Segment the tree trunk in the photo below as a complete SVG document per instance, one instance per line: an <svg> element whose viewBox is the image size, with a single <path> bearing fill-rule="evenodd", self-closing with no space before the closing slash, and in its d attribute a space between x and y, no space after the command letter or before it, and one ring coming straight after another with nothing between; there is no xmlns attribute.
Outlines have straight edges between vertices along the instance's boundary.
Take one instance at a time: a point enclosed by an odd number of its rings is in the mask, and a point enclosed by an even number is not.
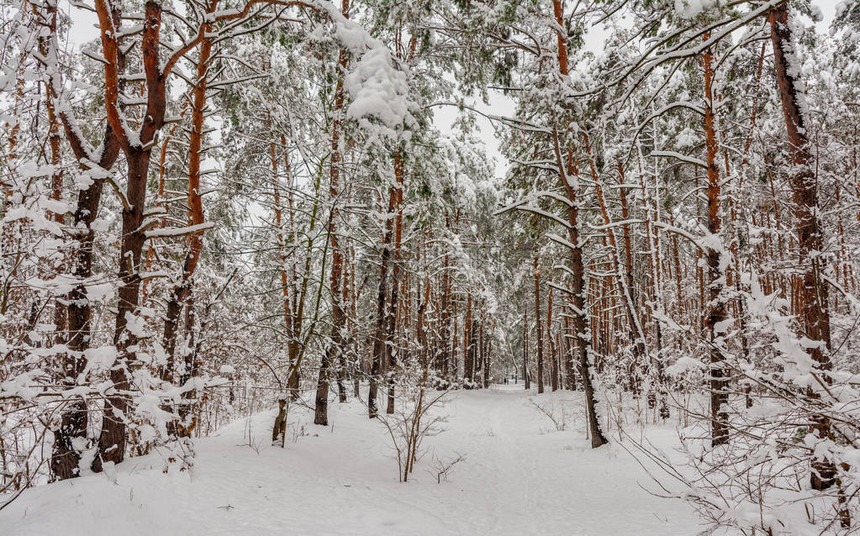
<svg viewBox="0 0 860 536"><path fill-rule="evenodd" d="M377 405L377 397L378 385L383 369L387 367L389 348L387 342L387 332L386 328L388 291L387 287L389 266L391 255L391 242L393 234L393 220L389 217L385 219L382 240L377 300L376 324L373 339L373 349L370 376L370 384L368 398L368 409L370 418L376 417L378 412ZM387 213L390 217L393 213L393 208L396 201L396 194L393 188L390 193Z"/></svg>
<svg viewBox="0 0 860 536"><path fill-rule="evenodd" d="M85 190L79 191L74 217L75 236L77 243L76 250L70 257L74 259L71 271L78 283L68 295L66 317L68 332L66 339L68 351L61 356L60 373L64 387L73 388L77 385L77 379L87 365L83 352L90 347L91 335L92 308L87 296L86 282L92 275L95 233L91 227L98 215L104 180L95 178ZM70 401L60 414L59 425L54 431L55 440L52 451L51 468L54 478L62 480L78 476L81 457L80 446L86 443L86 434L89 420L86 400L82 397ZM112 168L120 153L119 143L110 124L105 127L101 153L95 158L87 152L72 118L60 109L58 114L63 123L65 133L76 159L83 164L84 160L94 160L102 170L108 170ZM117 53L115 69L119 72L124 72L124 56ZM113 22L118 25L120 15L118 11L112 11Z"/></svg>
<svg viewBox="0 0 860 536"><path fill-rule="evenodd" d="M93 471L100 472L105 462L120 463L125 457L127 411L130 402L128 378L132 368L136 366L137 330L128 328L130 321L136 324L141 285L140 270L143 245L146 237L143 225L146 200L146 186L153 141L163 124L166 110L165 76L159 54L162 5L154 0L149 0L145 3L141 45L147 96L146 113L134 138L130 137L127 124L121 117L120 106L119 35L113 31L115 14L111 13L105 0L97 0L95 5L99 19L105 63L105 104L108 120L119 141L127 161L127 184L122 215L122 239L119 261L120 286L114 335L117 357L109 375L114 387L107 393L97 455L92 464Z"/></svg>
<svg viewBox="0 0 860 536"><path fill-rule="evenodd" d="M523 321L523 358L522 373L525 389L530 391L531 385L529 371L529 342L528 331L527 308L524 308Z"/></svg>
<svg viewBox="0 0 860 536"><path fill-rule="evenodd" d="M403 186L405 170L403 159L402 149L398 147L394 156L395 183L393 192L394 200L394 207L390 206L389 218L395 214L394 226L391 292L387 314L386 329L387 362L385 367L388 374L388 388L386 414L393 414L395 403L395 370L397 365L399 344L397 344L397 321L400 302L399 291L400 285L402 228L403 214L402 210Z"/></svg>
<svg viewBox="0 0 860 536"><path fill-rule="evenodd" d="M575 375L576 366L574 352L574 341L576 337L572 330L572 324L570 315L564 315L564 334L563 332L564 363L565 389L572 391L577 390L576 373Z"/></svg>
<svg viewBox="0 0 860 536"><path fill-rule="evenodd" d="M192 92L192 114L189 141L188 187L187 196L189 226L201 226L204 222L204 217L201 192L201 158L203 151L205 111L207 103L207 91L209 64L212 51L212 39L204 38L201 44L197 62L196 85ZM202 229L191 233L189 237L180 280L171 290L166 312L163 339L163 346L167 355L167 362L162 372L161 380L173 384L176 346L178 331L178 322L181 311L186 308L190 322L194 317L191 300L194 276L202 250ZM180 408L180 420L168 428L169 432L174 433L179 437L189 437L196 425L184 421L184 415L191 413L190 408L186 407L196 397L192 391L186 391L183 395L183 402ZM184 366L181 386L195 375L190 372L198 369L195 361ZM217 0L211 0L206 13L213 13L217 7ZM207 33L211 31L211 25L207 24L203 30Z"/></svg>
<svg viewBox="0 0 860 536"><path fill-rule="evenodd" d="M83 352L90 347L92 311L84 282L92 276L93 251L95 234L90 226L97 217L104 181L96 179L86 190L80 191L74 216L74 227L78 233L78 243L72 273L80 283L68 295L68 307L66 316L68 320L68 351L62 355L60 366L63 386L73 388L87 364ZM88 408L84 398L71 399L61 414L59 427L54 430L55 440L52 453L51 467L54 478L62 480L79 476L79 465L81 457L80 446L85 443L88 424ZM110 168L118 153L118 148L114 141L112 153L103 155L102 162ZM113 138L109 127L105 138Z"/></svg>
<svg viewBox="0 0 860 536"><path fill-rule="evenodd" d="M792 173L789 181L793 196L799 257L797 265L799 284L798 291L801 333L811 342L808 351L815 363L823 381L828 386L832 380L829 375L831 342L828 287L819 274L827 267L820 254L824 249L824 239L821 225L816 176L813 167L814 161L807 136L803 105L804 96L799 79L798 62L792 38L787 4L782 4L771 12L769 16L777 79L787 131L792 165ZM812 464L811 487L817 490L827 489L836 482L836 468L829 459L816 458ZM831 437L830 420L823 416L815 416L812 420L812 428L822 438ZM809 396L816 397L820 395L810 389Z"/></svg>
<svg viewBox="0 0 860 536"><path fill-rule="evenodd" d="M343 254L337 232L339 185L342 155L340 147L341 125L341 118L344 105L344 79L347 63L346 51L341 50L339 54L339 66L333 114L330 169L330 197L332 204L330 216L329 237L332 254L332 267L330 277L330 288L332 307L330 339L320 364L315 401L315 410L314 425L328 425L328 414L329 372L332 364L336 362L343 351L345 319L341 294L343 266ZM349 4L347 0L343 0L342 9L343 16L348 17Z"/></svg>
<svg viewBox="0 0 860 536"><path fill-rule="evenodd" d="M534 265L533 272L535 288L535 307L536 329L537 357L537 372L536 377L538 394L544 393L544 386L543 339L543 333L540 308L540 270L537 254L534 259Z"/></svg>
<svg viewBox="0 0 860 536"><path fill-rule="evenodd" d="M579 235L576 169L571 151L568 152L567 167L562 159L557 132L554 132L554 141L557 163L562 173L560 178L569 201L568 214L568 241L570 250L571 278L571 301L570 308L573 314L572 324L577 344L575 350L584 388L586 405L591 436L592 448L598 448L608 442L602 430L597 412L597 404L592 376L592 358L590 354L589 333L585 294L586 288L585 269ZM556 13L560 13L559 6ZM553 1L558 4L559 0Z"/></svg>
<svg viewBox="0 0 860 536"><path fill-rule="evenodd" d="M596 410L596 402L591 374L591 366L589 353L588 330L585 302L585 269L582 256L582 249L579 241L577 185L571 182L571 174L575 175L572 152L568 152L567 167L562 158L557 131L554 131L554 145L556 161L560 174L560 178L570 204L568 210L568 241L571 247L572 299L571 307L573 314L573 329L578 343L576 348L580 370L584 385L592 448L597 448L608 442L603 433ZM553 0L554 15L556 25L559 74L563 77L568 77L567 35L561 30L565 28L561 0Z"/></svg>
<svg viewBox="0 0 860 536"><path fill-rule="evenodd" d="M128 375L136 365L136 350L138 338L135 329L129 329L129 321L137 322L136 312L139 304L141 280L139 270L145 238L143 222L150 151L132 147L126 151L128 167L127 206L122 213L122 242L120 250L120 274L121 286L119 290L116 321L113 342L117 351L117 358L110 372L110 379L113 386L106 398L98 451L93 463L93 471L100 472L105 462L120 463L124 458L127 439L126 428L127 411L130 403Z"/></svg>
<svg viewBox="0 0 860 536"><path fill-rule="evenodd" d="M725 282L725 274L721 267L722 250L710 246L706 252L709 298L705 323L710 344L709 356L710 367L711 442L713 447L729 442L728 415L727 411L728 397L727 389L728 382L723 353L723 335L725 331L726 307L723 289ZM711 241L720 240L721 221L720 206L720 198L721 190L719 172L716 163L718 148L714 113L712 55L709 47L703 55L704 74L705 108L704 126L706 137L708 186L707 193L707 226ZM708 40L710 34L706 33L703 39Z"/></svg>
<svg viewBox="0 0 860 536"><path fill-rule="evenodd" d="M553 337L552 326L553 292L553 287L549 287L547 302L547 339L549 347L549 353L551 368L551 387L553 392L559 389L558 349Z"/></svg>
<svg viewBox="0 0 860 536"><path fill-rule="evenodd" d="M463 377L466 388L470 388L471 382L474 380L475 368L472 340L473 325L472 310L473 303L470 290L467 294L467 304L464 328L464 372Z"/></svg>

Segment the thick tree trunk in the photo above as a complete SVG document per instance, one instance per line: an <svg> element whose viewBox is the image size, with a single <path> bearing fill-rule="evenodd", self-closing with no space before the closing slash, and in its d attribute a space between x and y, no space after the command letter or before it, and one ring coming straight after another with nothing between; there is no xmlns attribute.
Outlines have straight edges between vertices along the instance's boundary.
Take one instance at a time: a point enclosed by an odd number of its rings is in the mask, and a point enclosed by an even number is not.
<svg viewBox="0 0 860 536"><path fill-rule="evenodd" d="M139 303L141 282L140 273L142 252L145 239L144 219L148 171L154 138L163 125L166 108L165 75L160 59L160 33L162 5L154 0L149 0L145 3L141 45L147 93L146 114L133 140L120 113L120 76L118 59L121 55L118 34L110 30L115 26L107 3L103 0L96 0L96 11L99 18L105 62L105 103L108 122L113 129L126 156L127 166L127 184L122 215L122 243L120 248L119 267L120 285L114 336L117 357L109 375L113 386L106 397L101 434L99 438L98 451L92 465L93 471L100 472L105 462L120 463L125 457L127 409L130 403L128 376L135 365L137 342L136 329L129 329L129 322L135 322Z"/></svg>
<svg viewBox="0 0 860 536"><path fill-rule="evenodd" d="M799 61L792 38L787 4L782 4L771 12L769 16L777 79L787 131L792 165L790 181L793 197L798 245L798 299L799 321L803 334L810 342L808 350L825 385L831 383L829 372L832 366L829 353L831 349L830 320L827 284L821 279L821 271L827 267L820 254L824 249L824 239L821 225L816 176L813 167L814 160L807 137L804 113L804 97L800 80ZM814 489L821 490L831 487L836 481L836 468L830 460L818 458L812 464L811 484ZM812 428L822 438L831 437L830 420L823 416L817 416L812 419ZM818 393L810 390L809 395L817 398Z"/></svg>
<svg viewBox="0 0 860 536"><path fill-rule="evenodd" d="M90 347L91 337L92 308L87 296L86 282L93 274L94 241L95 234L91 227L98 215L104 180L96 179L91 182L87 188L79 192L74 217L77 246L72 256L73 264L71 271L78 283L68 295L65 315L68 331L66 338L68 351L62 355L59 365L62 385L73 389L86 365L84 351ZM60 414L60 424L54 431L55 441L52 452L51 467L54 478L62 480L78 476L81 457L81 446L87 443L86 436L89 419L86 401L81 397L70 401ZM95 159L86 150L71 117L59 112L67 139L78 162L93 159L103 171L112 168L120 153L120 146L110 123L105 127L101 154ZM125 61L122 54L117 54L115 58L117 72L123 72ZM119 24L120 12L115 10L110 14L115 24ZM53 80L49 90L54 98Z"/></svg>
<svg viewBox="0 0 860 536"><path fill-rule="evenodd" d="M93 471L100 472L105 462L120 463L124 458L127 439L126 428L127 411L130 403L129 388L129 375L136 362L137 333L135 329L129 329L129 321L135 322L141 281L139 270L145 238L143 222L150 151L131 147L126 153L128 167L127 206L122 213L122 242L120 254L120 285L113 343L117 350L117 358L110 372L110 379L113 385L106 398L98 451L93 463Z"/></svg>
<svg viewBox="0 0 860 536"><path fill-rule="evenodd" d="M66 316L68 320L67 352L63 354L60 366L61 383L68 388L74 388L87 363L83 352L90 347L92 311L84 282L92 276L93 249L95 234L90 226L97 216L104 182L97 179L87 189L80 192L74 216L74 228L78 230L77 245L72 273L80 283L68 295L68 307ZM78 476L81 453L80 447L85 443L88 424L88 409L85 399L79 398L70 401L61 413L59 426L54 430L55 440L52 453L51 467L54 478L61 480ZM114 142L113 159L118 155L118 148ZM107 163L107 159L103 157L102 162Z"/></svg>

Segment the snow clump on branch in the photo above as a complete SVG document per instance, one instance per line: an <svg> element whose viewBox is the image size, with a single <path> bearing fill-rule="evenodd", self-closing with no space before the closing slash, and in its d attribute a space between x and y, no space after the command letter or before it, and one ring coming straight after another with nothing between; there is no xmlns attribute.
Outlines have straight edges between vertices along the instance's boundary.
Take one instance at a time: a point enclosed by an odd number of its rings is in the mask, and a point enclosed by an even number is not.
<svg viewBox="0 0 860 536"><path fill-rule="evenodd" d="M409 90L406 73L396 67L387 48L373 48L365 53L356 65L353 71L346 77L346 87L352 99L347 111L347 117L358 121L363 128L368 128L372 125L367 119L371 117L378 119L385 127L383 134L394 137L401 128L408 129L416 122L410 113L408 95Z"/></svg>
<svg viewBox="0 0 860 536"><path fill-rule="evenodd" d="M360 58L345 79L345 87L351 99L347 112L347 117L357 121L361 127L379 136L409 138L408 130L416 127L417 123L411 112L414 107L409 98L409 85L406 67L394 60L386 44L371 36L360 24L345 17L329 1L320 3L334 23L336 38L346 49Z"/></svg>

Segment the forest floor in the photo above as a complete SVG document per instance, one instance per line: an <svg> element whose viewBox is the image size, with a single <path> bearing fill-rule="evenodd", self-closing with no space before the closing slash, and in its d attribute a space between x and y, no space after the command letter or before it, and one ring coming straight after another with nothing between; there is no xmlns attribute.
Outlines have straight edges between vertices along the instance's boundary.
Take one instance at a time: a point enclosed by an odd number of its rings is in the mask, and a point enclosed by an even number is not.
<svg viewBox="0 0 860 536"><path fill-rule="evenodd" d="M647 491L658 489L638 462L616 442L593 451L584 435L581 394L562 391L540 395L523 391L521 386L507 385L484 390L452 392L437 413L445 416L441 432L424 440L425 453L408 483L398 483L396 459L388 433L379 422L368 422L365 407L358 401L330 405L330 424L327 428L311 425L312 413L307 407L294 406L286 449L268 445L274 413L256 415L224 427L216 435L196 441L196 458L191 471L162 473L163 461L158 454L128 460L115 471L30 489L0 513L0 536L60 535L304 535L607 535L694 535L702 529L689 507L678 500L660 498ZM677 440L674 428L647 426L645 436L656 445L670 449ZM447 479L437 483L436 460L452 460L461 454L465 458L450 469ZM533 403L541 405L567 425L562 432Z"/></svg>

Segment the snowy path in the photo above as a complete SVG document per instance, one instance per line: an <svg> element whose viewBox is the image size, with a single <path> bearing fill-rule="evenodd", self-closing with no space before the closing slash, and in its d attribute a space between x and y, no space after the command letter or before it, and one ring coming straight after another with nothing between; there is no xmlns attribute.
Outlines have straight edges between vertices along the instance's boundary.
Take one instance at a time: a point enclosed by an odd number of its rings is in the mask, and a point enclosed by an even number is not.
<svg viewBox="0 0 860 536"><path fill-rule="evenodd" d="M96 475L30 490L0 514L0 535L282 535L286 534L375 535L693 535L700 529L687 505L655 497L638 487L649 482L646 474L624 450L614 444L592 452L583 436L581 415L568 423L568 430L560 432L530 403L528 398L581 412L577 393L527 395L521 390L493 389L453 394L442 410L449 415L444 432L425 441L443 459L462 453L467 459L454 468L447 482L436 484L430 453L416 466L414 480L402 485L396 481L396 464L383 427L367 420L363 406L355 402L343 406L331 405L333 427L322 428L307 424L308 410L294 411L290 418L308 433L283 449L270 447L265 440L272 416L258 415L249 421L258 453L247 445L246 420L232 424L215 437L198 441L196 464L191 474L174 472L164 476L158 456L129 460L112 477ZM671 439L672 433L656 429L657 436Z"/></svg>

